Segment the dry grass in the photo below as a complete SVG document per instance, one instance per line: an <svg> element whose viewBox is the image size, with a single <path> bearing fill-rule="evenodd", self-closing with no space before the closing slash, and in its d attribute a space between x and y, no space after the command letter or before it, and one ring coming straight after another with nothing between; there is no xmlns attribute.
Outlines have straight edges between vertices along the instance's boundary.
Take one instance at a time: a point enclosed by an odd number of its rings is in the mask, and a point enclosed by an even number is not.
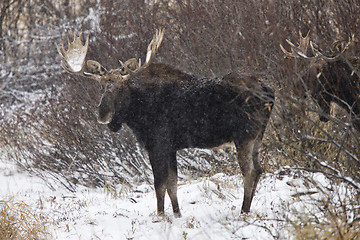
<svg viewBox="0 0 360 240"><path fill-rule="evenodd" d="M292 222L293 234L294 239L299 240L313 239L317 239L348 240L355 240L360 239L360 224L359 220L350 221L346 213L342 213L335 209L333 205L329 209L322 217L320 221L311 215L303 216L299 216L297 221Z"/></svg>
<svg viewBox="0 0 360 240"><path fill-rule="evenodd" d="M353 240L360 239L360 196L358 191L354 188L341 184L336 184L336 181L330 180L329 185L327 186L310 177L308 179L309 188L316 188L319 193L322 197L316 194L305 198L299 197L298 201L302 201L304 205L301 207L290 207L289 211L294 218L288 219L292 230L290 231L293 239L300 240L310 239Z"/></svg>
<svg viewBox="0 0 360 240"><path fill-rule="evenodd" d="M7 200L0 201L0 240L32 240L51 239L51 235L47 230L48 223L45 218L34 213L33 209L28 205L21 201L16 201L11 198Z"/></svg>

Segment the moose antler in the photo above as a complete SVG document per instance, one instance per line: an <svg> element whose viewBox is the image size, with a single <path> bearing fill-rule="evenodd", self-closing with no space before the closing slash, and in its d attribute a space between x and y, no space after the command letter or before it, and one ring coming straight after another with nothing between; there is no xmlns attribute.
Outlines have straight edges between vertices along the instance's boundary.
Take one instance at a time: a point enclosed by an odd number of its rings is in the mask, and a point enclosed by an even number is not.
<svg viewBox="0 0 360 240"><path fill-rule="evenodd" d="M291 57L301 56L307 58L306 54L308 47L310 38L309 34L310 32L310 30L304 38L300 30L299 33L299 44L300 45L296 46L290 40L286 39L286 41L291 47L291 52L287 51L280 43L280 47L281 49L285 54L286 56Z"/></svg>
<svg viewBox="0 0 360 240"><path fill-rule="evenodd" d="M338 54L332 57L328 57L319 51L317 45L311 41L310 40L309 31L305 37L304 38L302 34L299 30L299 34L300 38L299 41L299 45L297 46L288 40L285 41L291 46L291 52L288 51L280 44L281 49L287 57L295 57L299 56L306 59L315 60L324 60L328 62L335 61L337 61L344 52L348 50L353 43L354 41L354 34L352 34L352 35L348 42L344 44L342 44L341 51L338 52ZM307 56L307 50L309 45L310 45L313 55L314 56Z"/></svg>
<svg viewBox="0 0 360 240"><path fill-rule="evenodd" d="M74 39L71 43L69 35L67 31L68 50L66 50L63 42L61 50L57 44L56 45L57 49L62 59L62 66L67 72L71 73L80 74L84 76L89 77L103 83L110 80L113 81L117 81L121 83L129 79L130 77L148 67L154 57L160 46L163 39L164 33L164 29L158 29L155 34L147 49L147 53L145 63L141 66L141 59L137 60L134 58L130 59L124 63L119 60L120 64L122 65L122 69L112 69L108 71L99 63L93 60L88 60L86 65L89 72L84 72L83 70L85 63L85 58L87 53L89 40L89 36L88 35L84 46L81 41L82 35L82 31L78 38L76 33L74 33Z"/></svg>
<svg viewBox="0 0 360 240"><path fill-rule="evenodd" d="M327 61L335 61L339 59L342 54L343 54L353 45L354 41L354 34L352 34L348 42L345 43L344 41L337 41L333 43L333 48L337 48L335 49L331 49L337 51L337 54L333 57L328 57L323 54L315 47L313 42L311 40L310 44L312 51L315 57L317 57Z"/></svg>
<svg viewBox="0 0 360 240"><path fill-rule="evenodd" d="M141 59L137 60L135 59L131 59L127 61L136 60L134 61L138 62L137 67L135 64L135 69L133 70L129 68L129 64L123 63L120 59L119 61L123 68L123 69L129 74L123 77L125 80L132 76L133 75L141 71L146 68L150 64L162 42L164 34L164 29L160 29L158 30L157 30L152 40L148 46L147 49L147 53L145 62L142 66L141 63Z"/></svg>
<svg viewBox="0 0 360 240"><path fill-rule="evenodd" d="M89 36L88 35L85 44L83 45L81 40L82 36L82 32L81 31L79 36L78 38L75 31L74 34L74 38L73 42L70 41L70 37L68 32L66 32L67 36L68 46L68 50L65 50L64 44L62 41L62 46L61 50L57 44L56 43L57 50L60 55L62 59L62 66L67 72L72 73L77 73L81 72L84 66L86 54L87 52L89 40Z"/></svg>

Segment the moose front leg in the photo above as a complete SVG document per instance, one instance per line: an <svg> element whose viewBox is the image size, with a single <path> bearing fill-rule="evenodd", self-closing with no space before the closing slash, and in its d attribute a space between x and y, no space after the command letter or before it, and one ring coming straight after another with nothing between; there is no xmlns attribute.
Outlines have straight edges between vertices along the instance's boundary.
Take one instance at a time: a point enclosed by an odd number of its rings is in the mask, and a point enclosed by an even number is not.
<svg viewBox="0 0 360 240"><path fill-rule="evenodd" d="M154 183L156 195L157 201L157 215L159 216L163 216L165 215L164 208L164 203L166 188L166 186L160 182L155 180L155 183Z"/></svg>
<svg viewBox="0 0 360 240"><path fill-rule="evenodd" d="M149 151L149 156L154 178L154 184L157 201L157 214L160 216L164 216L164 203L166 188L167 188L166 184L168 176L168 166L167 161L162 154L158 154L160 153L155 151L156 152Z"/></svg>
<svg viewBox="0 0 360 240"><path fill-rule="evenodd" d="M164 216L164 206L165 194L167 190L171 201L173 210L175 217L181 217L180 209L178 204L177 193L177 173L176 152L166 153L162 150L163 151L149 151L149 156L152 167L154 178L154 185L156 194L157 202L157 214L160 216Z"/></svg>
<svg viewBox="0 0 360 240"><path fill-rule="evenodd" d="M261 140L255 139L257 140L252 140L245 143L237 144L236 143L238 159L243 176L244 180L244 198L241 212L246 212L244 213L250 212L251 203L256 189L256 187L262 172L262 168L258 160L258 154L259 148L261 144Z"/></svg>

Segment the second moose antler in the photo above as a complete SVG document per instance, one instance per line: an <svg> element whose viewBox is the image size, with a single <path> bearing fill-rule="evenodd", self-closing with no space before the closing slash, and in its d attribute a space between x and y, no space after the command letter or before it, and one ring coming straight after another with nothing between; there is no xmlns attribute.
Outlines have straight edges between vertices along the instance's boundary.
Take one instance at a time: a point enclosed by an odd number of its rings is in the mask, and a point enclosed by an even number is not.
<svg viewBox="0 0 360 240"><path fill-rule="evenodd" d="M310 37L309 35L310 31L309 31L304 38L303 35L299 30L299 42L298 46L295 46L290 40L286 39L286 41L291 47L291 52L288 51L280 44L281 49L287 57L296 57L298 56L303 58L312 60L316 61L319 60L324 60L329 62L334 61L338 61L342 54L344 54L354 43L354 35L353 33L351 37L347 43L341 42L342 47L341 48L336 55L329 57L326 56L318 50L317 45L311 41L310 42ZM307 53L309 44L312 51L313 56L308 56Z"/></svg>
<svg viewBox="0 0 360 240"><path fill-rule="evenodd" d="M297 55L306 57L306 55L309 43L310 38L309 34L310 32L310 30L304 38L302 34L299 30L299 45L297 46L288 40L286 38L286 42L291 46L291 52L289 52L280 44L281 51L282 50L285 54L286 56L291 57L296 57Z"/></svg>

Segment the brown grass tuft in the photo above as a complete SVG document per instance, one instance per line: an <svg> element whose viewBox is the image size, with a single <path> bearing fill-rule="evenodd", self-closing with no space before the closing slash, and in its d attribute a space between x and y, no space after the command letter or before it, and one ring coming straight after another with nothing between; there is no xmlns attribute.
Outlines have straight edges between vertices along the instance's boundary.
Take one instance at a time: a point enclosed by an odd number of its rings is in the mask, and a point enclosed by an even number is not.
<svg viewBox="0 0 360 240"><path fill-rule="evenodd" d="M51 236L46 227L48 223L45 218L34 213L34 210L28 205L22 201L16 201L12 198L0 201L0 240L34 240L51 239Z"/></svg>

